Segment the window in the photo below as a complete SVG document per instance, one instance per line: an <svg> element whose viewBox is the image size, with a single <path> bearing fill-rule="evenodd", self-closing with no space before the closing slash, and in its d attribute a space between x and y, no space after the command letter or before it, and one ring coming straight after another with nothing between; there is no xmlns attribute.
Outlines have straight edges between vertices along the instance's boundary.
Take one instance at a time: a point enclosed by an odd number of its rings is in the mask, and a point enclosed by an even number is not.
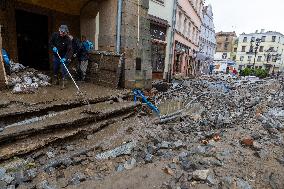
<svg viewBox="0 0 284 189"><path fill-rule="evenodd" d="M261 62L262 56L258 56L257 59L258 62Z"/></svg>
<svg viewBox="0 0 284 189"><path fill-rule="evenodd" d="M187 19L185 17L184 21L183 34L186 35L187 23Z"/></svg>
<svg viewBox="0 0 284 189"><path fill-rule="evenodd" d="M243 40L243 42L247 42L247 37L244 37Z"/></svg>
<svg viewBox="0 0 284 189"><path fill-rule="evenodd" d="M224 46L224 50L228 50L228 47L229 43L225 43Z"/></svg>
<svg viewBox="0 0 284 189"><path fill-rule="evenodd" d="M226 36L225 41L228 41L230 39L227 37Z"/></svg>
<svg viewBox="0 0 284 189"><path fill-rule="evenodd" d="M276 36L272 36L272 42L275 42L276 40Z"/></svg>
<svg viewBox="0 0 284 189"><path fill-rule="evenodd" d="M182 14L180 11L179 14L178 27L179 31L183 30L182 29Z"/></svg>
<svg viewBox="0 0 284 189"><path fill-rule="evenodd" d="M237 48L235 46L234 51L235 52L237 52Z"/></svg>
<svg viewBox="0 0 284 189"><path fill-rule="evenodd" d="M248 56L248 61L250 62L252 58L252 56Z"/></svg>
<svg viewBox="0 0 284 189"><path fill-rule="evenodd" d="M261 41L261 42L265 42L266 38L266 36L262 36Z"/></svg>
<svg viewBox="0 0 284 189"><path fill-rule="evenodd" d="M253 42L255 42L255 37L252 37L251 40Z"/></svg>
<svg viewBox="0 0 284 189"><path fill-rule="evenodd" d="M263 52L264 46L260 46L259 52Z"/></svg>
<svg viewBox="0 0 284 189"><path fill-rule="evenodd" d="M191 23L189 21L188 26L188 35L190 38L191 34Z"/></svg>
<svg viewBox="0 0 284 189"><path fill-rule="evenodd" d="M240 56L240 61L243 61L244 60L244 56Z"/></svg>
<svg viewBox="0 0 284 189"><path fill-rule="evenodd" d="M246 46L242 46L242 52L245 52L246 48Z"/></svg>

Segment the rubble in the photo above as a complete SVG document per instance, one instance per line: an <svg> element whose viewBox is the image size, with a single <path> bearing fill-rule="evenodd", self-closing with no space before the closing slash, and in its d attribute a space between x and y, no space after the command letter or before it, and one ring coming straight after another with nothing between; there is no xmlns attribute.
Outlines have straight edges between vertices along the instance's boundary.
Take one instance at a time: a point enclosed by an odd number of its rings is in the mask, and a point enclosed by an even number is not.
<svg viewBox="0 0 284 189"><path fill-rule="evenodd" d="M7 76L8 83L7 85L12 88L12 93L33 93L40 87L44 87L52 85L49 83L50 79L50 77L41 73L36 70L35 69L26 67L19 63L15 63L12 61L10 62L11 66L11 74Z"/></svg>

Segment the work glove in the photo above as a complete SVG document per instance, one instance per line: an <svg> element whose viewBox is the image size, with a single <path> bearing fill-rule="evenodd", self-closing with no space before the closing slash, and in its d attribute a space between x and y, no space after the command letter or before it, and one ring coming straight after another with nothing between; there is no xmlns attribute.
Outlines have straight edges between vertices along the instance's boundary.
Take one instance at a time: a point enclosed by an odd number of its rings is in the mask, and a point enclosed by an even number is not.
<svg viewBox="0 0 284 189"><path fill-rule="evenodd" d="M52 49L55 54L59 53L58 52L58 49L56 47L52 47L54 48Z"/></svg>
<svg viewBox="0 0 284 189"><path fill-rule="evenodd" d="M66 62L66 58L63 58L59 61L63 64L67 63Z"/></svg>

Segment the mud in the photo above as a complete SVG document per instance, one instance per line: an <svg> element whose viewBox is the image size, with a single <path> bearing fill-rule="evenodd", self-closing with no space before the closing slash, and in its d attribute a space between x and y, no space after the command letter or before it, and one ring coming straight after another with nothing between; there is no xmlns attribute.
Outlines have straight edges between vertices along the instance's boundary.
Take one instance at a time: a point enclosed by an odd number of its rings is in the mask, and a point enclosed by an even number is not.
<svg viewBox="0 0 284 189"><path fill-rule="evenodd" d="M279 189L284 188L284 173L283 108L284 86L281 80L272 79L262 80L248 80L244 78L240 80L229 78L225 75L197 78L175 84L170 88L171 92L160 92L155 100L157 104L164 108L162 112L166 114L182 110L178 116L164 123L156 122L157 117L149 112L146 106L134 110L129 101L117 102L111 101L94 104L86 112L83 107L78 107L68 110L64 110L64 120L54 119L56 116L30 124L40 128L47 119L49 124L53 124L71 121L76 124L67 131L68 126L54 131L53 137L48 133L41 132L29 138L17 139L19 149L25 150L27 145L30 151L22 152L20 158L11 159L7 162L2 162L0 169L9 163L10 169L4 173L6 180L4 184L29 188L91 188L114 189L137 188L141 189L158 188L164 189L181 188L219 188L223 189L232 188L236 189L251 188ZM102 154L115 151L130 143L136 143L135 147L125 153L105 159L96 159ZM169 105L164 100L166 99L178 100ZM80 119L85 119L91 117L91 121L86 124ZM101 121L92 118L101 114ZM12 146L6 149L6 153L13 150ZM123 113L115 112L116 107ZM7 183L8 178L12 177L12 181ZM18 162L22 162L20 166Z"/></svg>

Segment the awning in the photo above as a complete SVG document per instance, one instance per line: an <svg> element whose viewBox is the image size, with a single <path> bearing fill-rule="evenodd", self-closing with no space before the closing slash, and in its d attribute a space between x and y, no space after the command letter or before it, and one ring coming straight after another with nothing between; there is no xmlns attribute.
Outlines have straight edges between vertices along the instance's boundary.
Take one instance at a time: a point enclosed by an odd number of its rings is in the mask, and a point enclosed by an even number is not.
<svg viewBox="0 0 284 189"><path fill-rule="evenodd" d="M149 18L147 19L149 19L151 23L164 27L169 27L170 26L167 20L165 20L155 16L149 14Z"/></svg>

